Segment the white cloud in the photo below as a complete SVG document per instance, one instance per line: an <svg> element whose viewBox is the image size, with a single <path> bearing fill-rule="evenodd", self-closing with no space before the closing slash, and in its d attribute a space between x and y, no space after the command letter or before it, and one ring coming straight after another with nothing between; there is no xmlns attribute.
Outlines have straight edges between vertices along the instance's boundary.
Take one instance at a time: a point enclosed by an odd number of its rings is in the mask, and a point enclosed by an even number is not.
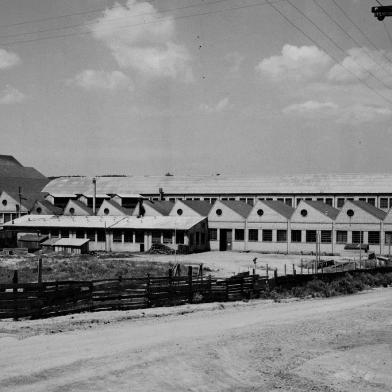
<svg viewBox="0 0 392 392"><path fill-rule="evenodd" d="M376 121L383 121L392 117L392 111L390 108L383 106L360 104L339 105L333 102L305 101L307 102L293 104L286 107L281 111L286 115L292 115L305 118L318 119L326 119L340 123L356 125Z"/></svg>
<svg viewBox="0 0 392 392"><path fill-rule="evenodd" d="M109 72L93 70L84 70L73 78L69 83L77 85L87 90L111 90L111 91L119 89L132 89L133 85L129 77L120 71L115 71Z"/></svg>
<svg viewBox="0 0 392 392"><path fill-rule="evenodd" d="M329 71L327 75L328 80L339 83L345 82L349 83L358 82L358 78L364 80L374 75L385 83L392 83L392 65L390 61L388 61L387 53L382 50L377 51L366 48L352 48L347 51L347 55L339 64L335 64Z"/></svg>
<svg viewBox="0 0 392 392"><path fill-rule="evenodd" d="M219 101L215 104L211 105L209 104L205 104L205 103L200 105L200 110L205 112L208 113L218 113L228 109L231 106L230 103L229 97L225 97Z"/></svg>
<svg viewBox="0 0 392 392"><path fill-rule="evenodd" d="M306 80L311 80L319 77L329 69L331 65L331 59L327 54L315 46L305 46L299 47L287 44L282 47L281 55L269 57L262 60L256 67L256 71L260 74L271 78L275 80L287 79L291 79L299 81Z"/></svg>
<svg viewBox="0 0 392 392"><path fill-rule="evenodd" d="M131 69L147 77L166 77L189 81L193 80L192 71L190 65L190 55L187 49L175 41L175 31L174 18L161 15L150 3L146 2L137 3L136 0L128 0L126 4L122 7L117 4L115 8L106 9L103 14L90 29L95 38L105 43L111 51L119 66L124 69Z"/></svg>
<svg viewBox="0 0 392 392"><path fill-rule="evenodd" d="M7 85L0 93L0 104L4 105L5 104L12 104L19 103L25 100L26 96L24 94L14 87L10 85Z"/></svg>
<svg viewBox="0 0 392 392"><path fill-rule="evenodd" d="M0 69L5 69L10 68L17 65L21 63L20 57L15 53L0 48Z"/></svg>

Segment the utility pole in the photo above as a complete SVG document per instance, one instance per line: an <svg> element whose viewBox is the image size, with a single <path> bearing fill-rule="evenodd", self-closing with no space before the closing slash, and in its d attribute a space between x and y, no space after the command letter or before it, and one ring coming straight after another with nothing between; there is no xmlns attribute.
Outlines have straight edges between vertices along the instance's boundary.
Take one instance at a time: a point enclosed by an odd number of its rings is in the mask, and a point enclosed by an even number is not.
<svg viewBox="0 0 392 392"><path fill-rule="evenodd" d="M373 7L372 6L371 11L374 15L379 21L383 21L385 17L389 17L392 16L392 6L385 6L381 5L379 6Z"/></svg>

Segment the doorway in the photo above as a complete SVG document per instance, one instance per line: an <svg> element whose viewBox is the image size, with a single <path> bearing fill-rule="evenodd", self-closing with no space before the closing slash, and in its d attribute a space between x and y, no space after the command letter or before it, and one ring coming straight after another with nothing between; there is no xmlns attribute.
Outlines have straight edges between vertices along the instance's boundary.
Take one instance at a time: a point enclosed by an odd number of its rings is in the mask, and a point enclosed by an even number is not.
<svg viewBox="0 0 392 392"><path fill-rule="evenodd" d="M219 250L222 251L228 251L232 250L232 229L220 229L220 239Z"/></svg>

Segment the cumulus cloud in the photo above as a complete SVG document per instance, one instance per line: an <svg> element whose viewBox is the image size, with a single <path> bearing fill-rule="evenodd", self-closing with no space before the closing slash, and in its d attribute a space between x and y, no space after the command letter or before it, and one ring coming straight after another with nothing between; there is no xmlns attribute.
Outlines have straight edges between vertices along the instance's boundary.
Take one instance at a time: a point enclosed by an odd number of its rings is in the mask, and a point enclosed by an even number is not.
<svg viewBox="0 0 392 392"><path fill-rule="evenodd" d="M188 81L194 80L190 64L191 59L188 50L176 41L174 19L165 15L164 17L148 2L137 3L136 0L128 0L123 7L116 5L116 7L106 9L103 15L90 28L93 36L108 47L120 67L124 69L131 69L147 77L165 77Z"/></svg>
<svg viewBox="0 0 392 392"><path fill-rule="evenodd" d="M7 85L0 93L0 104L4 105L11 104L19 103L25 100L26 98L25 94L24 94L14 87L10 85Z"/></svg>
<svg viewBox="0 0 392 392"><path fill-rule="evenodd" d="M200 105L200 110L205 112L208 113L218 113L228 109L231 106L229 97L226 97L214 104L205 104L205 103Z"/></svg>
<svg viewBox="0 0 392 392"><path fill-rule="evenodd" d="M290 79L299 81L306 80L311 80L319 77L331 67L331 59L327 54L315 46L303 46L299 47L287 44L283 46L280 56L278 55L263 59L256 67L256 71L260 74L272 78L273 80Z"/></svg>
<svg viewBox="0 0 392 392"><path fill-rule="evenodd" d="M305 101L307 102L292 104L284 108L282 111L285 115L292 115L307 118L327 118L332 121L339 123L351 124L355 125L368 122L381 121L392 117L392 112L391 108L375 105L357 104L339 105L333 102Z"/></svg>
<svg viewBox="0 0 392 392"><path fill-rule="evenodd" d="M83 71L77 75L73 79L69 81L70 84L74 84L83 88L87 90L109 90L111 91L119 89L132 89L133 85L129 77L120 71L114 71L110 72L93 70L89 69Z"/></svg>
<svg viewBox="0 0 392 392"><path fill-rule="evenodd" d="M0 48L0 69L5 69L10 68L19 64L20 64L21 60L19 56L16 53L5 50Z"/></svg>

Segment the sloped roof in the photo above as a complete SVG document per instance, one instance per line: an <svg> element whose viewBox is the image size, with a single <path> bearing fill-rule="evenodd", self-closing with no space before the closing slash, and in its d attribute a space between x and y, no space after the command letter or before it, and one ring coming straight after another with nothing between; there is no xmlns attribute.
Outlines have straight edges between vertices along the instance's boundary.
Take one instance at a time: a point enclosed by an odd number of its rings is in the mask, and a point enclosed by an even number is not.
<svg viewBox="0 0 392 392"><path fill-rule="evenodd" d="M193 210L198 213L202 216L208 216L208 215L211 210L213 206L214 205L210 203L205 201L195 200L181 200L182 203L186 205Z"/></svg>
<svg viewBox="0 0 392 392"><path fill-rule="evenodd" d="M253 195L266 194L313 194L317 193L328 194L339 194L392 193L392 174L367 174L356 173L352 174L306 174L292 175L240 177L223 175L219 176L137 176L115 177L97 177L97 192L107 194L158 194L161 187L165 194L249 194ZM53 180L43 189L50 194L65 193L77 193L82 194L92 189L92 177L61 177Z"/></svg>
<svg viewBox="0 0 392 392"><path fill-rule="evenodd" d="M309 205L323 214L334 220L337 216L339 213L341 211L331 206L320 201L302 201L305 203Z"/></svg>
<svg viewBox="0 0 392 392"><path fill-rule="evenodd" d="M30 193L26 193L22 192L21 195L22 199L21 200L21 205L27 209L27 210L31 210L37 200L41 201L45 201L45 194L40 192ZM16 201L19 202L19 194L20 193L11 191L3 190Z"/></svg>
<svg viewBox="0 0 392 392"><path fill-rule="evenodd" d="M105 202L118 210L122 212L126 215L132 215L133 209L125 208L123 207L118 203L112 200L105 200Z"/></svg>
<svg viewBox="0 0 392 392"><path fill-rule="evenodd" d="M59 207L55 206L48 201L44 199L40 199L40 200L35 201L38 202L50 211L51 211L53 215L60 215L63 213L63 209Z"/></svg>
<svg viewBox="0 0 392 392"><path fill-rule="evenodd" d="M93 210L89 207L87 206L79 200L70 200L70 202L74 203L76 205L84 211L90 214L91 215L93 214Z"/></svg>
<svg viewBox="0 0 392 392"><path fill-rule="evenodd" d="M41 244L44 246L53 246L58 240L59 242L59 238L57 238L53 237L48 239Z"/></svg>
<svg viewBox="0 0 392 392"><path fill-rule="evenodd" d="M3 166L7 165L8 166L22 166L13 156L9 155L0 155L0 165Z"/></svg>
<svg viewBox="0 0 392 392"><path fill-rule="evenodd" d="M83 245L90 241L88 240L90 239L71 238L61 238L53 245L58 246L65 246L78 247Z"/></svg>
<svg viewBox="0 0 392 392"><path fill-rule="evenodd" d="M272 200L271 201L267 200L263 200L262 203L263 203L281 215L287 218L288 219L291 217L295 210L294 208L280 201Z"/></svg>
<svg viewBox="0 0 392 392"><path fill-rule="evenodd" d="M386 217L387 213L384 211L377 208L371 204L368 203L363 201L355 200L356 201L351 201L349 202L353 204L380 220L382 220Z"/></svg>
<svg viewBox="0 0 392 392"><path fill-rule="evenodd" d="M158 216L138 218L133 216L74 216L36 215L26 215L16 219L12 222L5 223L4 226L13 228L20 227L31 227L38 228L47 227L70 228L98 228L139 229L165 229L188 230L207 218L201 217L184 217Z"/></svg>
<svg viewBox="0 0 392 392"><path fill-rule="evenodd" d="M253 207L245 202L228 200L229 201L224 200L220 200L221 203L225 205L229 208L236 212L240 215L246 218L248 217Z"/></svg>
<svg viewBox="0 0 392 392"><path fill-rule="evenodd" d="M158 201L152 201L146 200L142 203L149 206L158 212L165 216L169 215L174 205L174 203L169 201L162 200Z"/></svg>
<svg viewBox="0 0 392 392"><path fill-rule="evenodd" d="M46 235L28 234L26 234L18 238L18 240L26 242L40 242L45 240L48 239L48 236Z"/></svg>

